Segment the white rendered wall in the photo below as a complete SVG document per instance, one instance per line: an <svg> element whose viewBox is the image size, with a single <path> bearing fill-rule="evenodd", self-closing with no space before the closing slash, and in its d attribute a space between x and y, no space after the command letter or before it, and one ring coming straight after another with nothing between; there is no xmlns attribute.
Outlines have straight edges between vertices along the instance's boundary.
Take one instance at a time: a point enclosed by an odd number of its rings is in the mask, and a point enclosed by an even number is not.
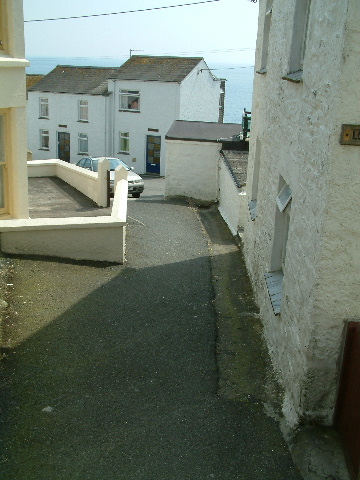
<svg viewBox="0 0 360 480"><path fill-rule="evenodd" d="M146 169L146 147L147 135L161 136L161 147L160 174L165 176L166 164L166 148L165 135L175 120L181 120L218 121L219 109L220 81L213 81L209 71L200 72L200 68L209 68L202 62L181 84L170 82L114 81L109 81L109 91L114 92L109 99L109 111L115 111L113 120L114 134L109 150L113 152L112 155L122 159L126 163L134 168L137 173L144 173ZM119 111L119 90L134 90L140 92L140 112ZM130 151L128 155L119 153L119 132L129 132L130 138Z"/></svg>
<svg viewBox="0 0 360 480"><path fill-rule="evenodd" d="M179 110L179 84L175 83L147 82L135 81L116 81L113 86L115 94L111 96L114 103L114 133L113 142L111 146L114 156L121 159L138 173L142 173L146 172L146 149L147 135L161 136L161 148L160 171L161 176L165 174L165 166L166 152L165 135L172 124L174 120L178 118ZM140 92L140 112L123 111L119 111L119 90L134 90ZM129 132L130 144L130 149L129 154L119 154L119 132Z"/></svg>
<svg viewBox="0 0 360 480"><path fill-rule="evenodd" d="M5 188L7 199L4 217L17 218L28 218L27 171L26 167L27 153L26 126L26 83L25 68L30 64L25 59L22 0L7 0L6 5L7 16L3 20L7 34L4 43L4 50L0 50L0 111L5 117L5 142L7 171Z"/></svg>
<svg viewBox="0 0 360 480"><path fill-rule="evenodd" d="M219 164L219 203L218 208L220 213L233 235L237 235L243 228L246 213L246 199L247 199L244 188L238 188L224 160L221 160Z"/></svg>
<svg viewBox="0 0 360 480"><path fill-rule="evenodd" d="M213 202L218 200L218 174L217 169L221 144L216 143L173 140L167 140L167 155L166 174L165 197L180 196L188 197L207 202Z"/></svg>
<svg viewBox="0 0 360 480"><path fill-rule="evenodd" d="M356 0L324 3L319 0L312 0L310 14L302 83L292 83L281 78L287 71L291 41L294 1L284 2L274 0L269 45L269 54L266 75L255 74L252 114L252 126L247 185L248 200L252 200L253 171L257 148L261 142L260 168L257 201L256 219L252 223L249 214L245 230L245 255L264 323L265 335L273 363L285 391L283 409L287 421L295 425L302 416L331 424L338 378L338 367L345 321L350 318L359 318L358 292L359 288L359 225L356 221L359 209L359 147L339 145L341 123L359 123L360 114L358 50L359 25L353 20L359 17L359 6ZM275 200L279 187L280 175L290 187L292 192L289 234L287 243L281 313L278 317L273 314L264 280L264 273L270 270L274 238L276 206ZM260 69L260 62L265 5L264 1L260 9L256 67Z"/></svg>
<svg viewBox="0 0 360 480"><path fill-rule="evenodd" d="M89 155L94 157L106 155L105 101L105 97L98 95L77 95L40 92L35 91L33 92L28 92L28 106L27 111L28 127L28 147L35 159L44 160L51 158L58 158L58 132L63 132L70 133L70 163L75 163L85 155L78 153L78 134L83 133L88 135L88 141ZM89 122L79 122L78 106L79 100L88 100L88 112ZM49 104L49 119L39 118L39 98L48 98ZM40 150L40 129L49 130L49 150Z"/></svg>
<svg viewBox="0 0 360 480"><path fill-rule="evenodd" d="M180 110L178 119L182 120L214 122L218 122L219 116L220 81L221 80L214 80L205 62L201 61L197 67L186 77L181 86Z"/></svg>

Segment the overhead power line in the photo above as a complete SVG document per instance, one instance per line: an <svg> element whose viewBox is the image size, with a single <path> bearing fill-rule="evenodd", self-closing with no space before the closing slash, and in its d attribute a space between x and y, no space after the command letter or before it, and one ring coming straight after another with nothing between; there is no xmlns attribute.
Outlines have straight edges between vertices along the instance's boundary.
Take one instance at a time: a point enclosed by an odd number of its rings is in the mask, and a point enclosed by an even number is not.
<svg viewBox="0 0 360 480"><path fill-rule="evenodd" d="M154 7L143 9L125 11L108 13L86 15L65 17L41 19L25 20L24 23L36 22L53 21L63 20L76 19L95 17L105 16L116 15L141 12L158 10L196 5L217 2L222 0L204 0L196 2L182 4L165 6L159 7Z"/></svg>

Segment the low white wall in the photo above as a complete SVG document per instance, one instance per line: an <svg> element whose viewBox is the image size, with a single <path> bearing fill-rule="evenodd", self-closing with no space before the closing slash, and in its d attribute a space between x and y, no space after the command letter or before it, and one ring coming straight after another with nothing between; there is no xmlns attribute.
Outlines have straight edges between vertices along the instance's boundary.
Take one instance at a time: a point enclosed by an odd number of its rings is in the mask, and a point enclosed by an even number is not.
<svg viewBox="0 0 360 480"><path fill-rule="evenodd" d="M48 256L79 260L104 261L124 264L125 254L125 239L128 189L127 172L123 167L118 167L116 174L116 186L111 216L93 217L49 218L5 220L0 222L1 244L1 250L5 253Z"/></svg>
<svg viewBox="0 0 360 480"><path fill-rule="evenodd" d="M188 197L207 202L213 202L218 200L218 173L217 169L221 147L221 143L203 142L175 140L167 140L166 180L165 189L165 197L172 197L181 196Z"/></svg>
<svg viewBox="0 0 360 480"><path fill-rule="evenodd" d="M107 182L107 172L109 165L108 160L104 159L99 162L99 172L93 172L58 159L53 159L49 160L42 160L28 161L28 177L47 177L54 176L58 177L94 201L99 207L105 207L108 205Z"/></svg>
<svg viewBox="0 0 360 480"><path fill-rule="evenodd" d="M244 222L244 216L246 200L246 194L243 188L238 188L233 178L229 169L224 161L220 161L219 170L219 204L218 208L222 217L227 224L232 234L236 235L243 230Z"/></svg>

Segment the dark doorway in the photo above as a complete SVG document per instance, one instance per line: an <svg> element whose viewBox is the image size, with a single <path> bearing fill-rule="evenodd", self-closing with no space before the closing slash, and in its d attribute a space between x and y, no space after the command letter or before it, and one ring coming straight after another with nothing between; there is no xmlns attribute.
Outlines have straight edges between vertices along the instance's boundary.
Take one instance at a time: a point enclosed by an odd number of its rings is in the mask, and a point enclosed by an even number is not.
<svg viewBox="0 0 360 480"><path fill-rule="evenodd" d="M151 173L160 174L160 163L161 141L161 137L157 136L147 135L146 161L146 172Z"/></svg>
<svg viewBox="0 0 360 480"><path fill-rule="evenodd" d="M341 436L347 457L350 469L354 479L360 478L360 376L360 322L350 321L347 326L346 337L341 373L338 396L334 420L335 426Z"/></svg>
<svg viewBox="0 0 360 480"><path fill-rule="evenodd" d="M64 161L69 162L70 162L70 133L62 132L58 132L58 158Z"/></svg>

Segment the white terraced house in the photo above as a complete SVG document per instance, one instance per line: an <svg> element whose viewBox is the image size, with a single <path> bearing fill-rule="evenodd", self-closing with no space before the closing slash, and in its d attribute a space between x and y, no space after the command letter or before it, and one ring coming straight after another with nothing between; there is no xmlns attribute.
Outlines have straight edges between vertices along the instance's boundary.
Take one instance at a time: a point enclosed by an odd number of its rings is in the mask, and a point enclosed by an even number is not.
<svg viewBox="0 0 360 480"><path fill-rule="evenodd" d="M120 67L113 68L58 66L28 90L28 127L29 149L35 159L59 158L75 164L82 156L108 156L120 158L138 173L152 173L165 175L165 135L175 119L223 122L224 81L216 78L202 58L134 56Z"/></svg>

